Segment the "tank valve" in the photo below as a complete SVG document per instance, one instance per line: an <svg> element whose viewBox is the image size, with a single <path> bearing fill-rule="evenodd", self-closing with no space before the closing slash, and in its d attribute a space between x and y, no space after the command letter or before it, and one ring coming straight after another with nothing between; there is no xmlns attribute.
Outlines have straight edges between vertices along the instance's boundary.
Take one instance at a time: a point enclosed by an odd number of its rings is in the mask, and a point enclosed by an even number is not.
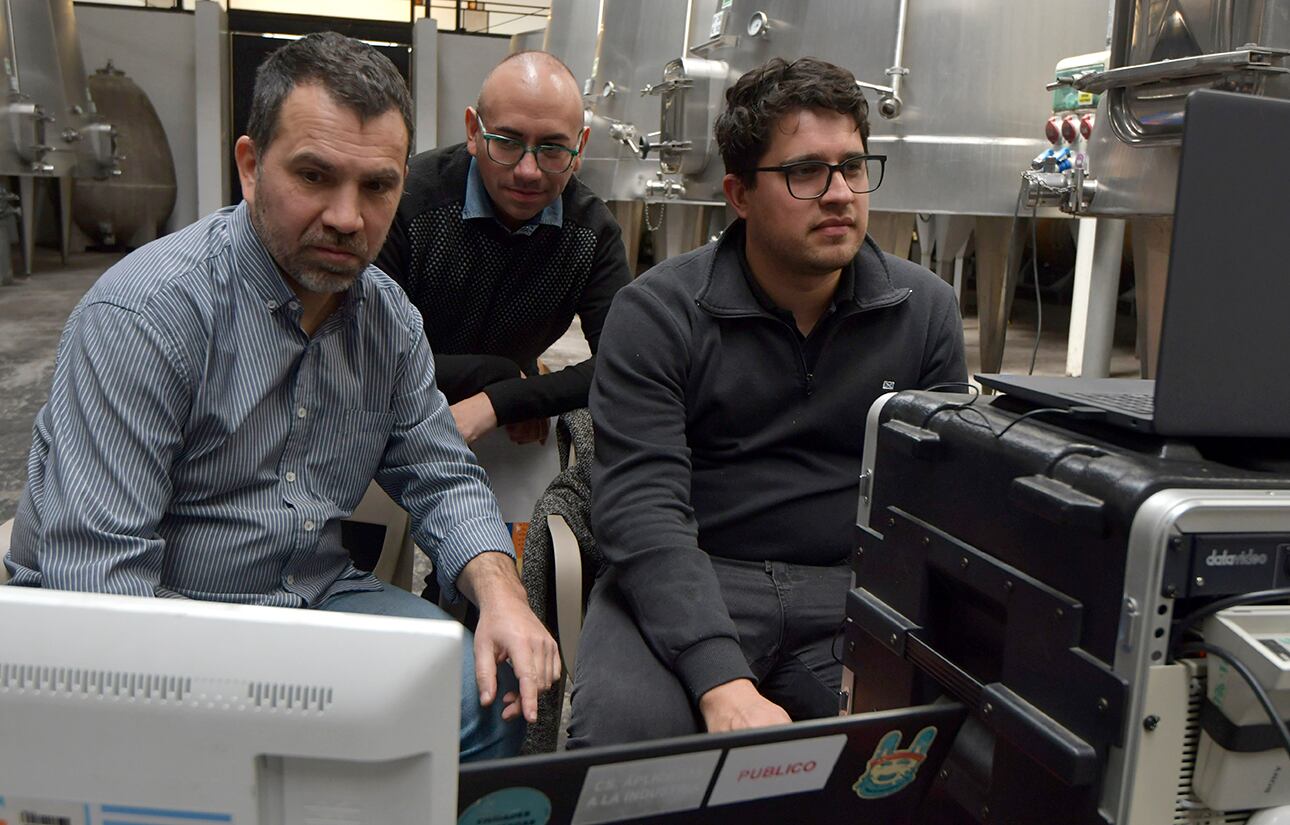
<svg viewBox="0 0 1290 825"><path fill-rule="evenodd" d="M664 178L660 171L656 180L647 180L644 185L645 193L647 198L656 198L660 197L672 199L686 195L685 186L681 182Z"/></svg>
<svg viewBox="0 0 1290 825"><path fill-rule="evenodd" d="M1061 207L1066 201L1071 188L1066 175L1060 172L1048 172L1031 170L1023 173L1023 185L1025 192L1025 205L1032 209L1041 206Z"/></svg>
<svg viewBox="0 0 1290 825"><path fill-rule="evenodd" d="M1070 214L1081 214L1090 206L1097 193L1098 183L1078 165L1071 169L1056 171L1027 170L1023 175L1023 191L1026 206L1033 209L1043 206L1056 207Z"/></svg>
<svg viewBox="0 0 1290 825"><path fill-rule="evenodd" d="M633 124L617 121L611 121L608 130L608 137L621 143L638 156L642 156L642 147L637 143L636 134L636 128Z"/></svg>

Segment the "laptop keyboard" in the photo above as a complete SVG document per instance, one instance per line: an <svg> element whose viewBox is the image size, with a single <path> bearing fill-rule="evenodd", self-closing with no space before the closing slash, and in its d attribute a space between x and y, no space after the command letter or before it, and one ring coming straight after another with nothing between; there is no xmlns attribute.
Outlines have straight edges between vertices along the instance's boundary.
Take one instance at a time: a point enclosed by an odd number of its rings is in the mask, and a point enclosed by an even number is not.
<svg viewBox="0 0 1290 825"><path fill-rule="evenodd" d="M1149 418L1153 416L1154 410L1154 395L1149 393L1080 393L1068 392L1063 394L1073 399L1087 402L1094 406L1118 411Z"/></svg>

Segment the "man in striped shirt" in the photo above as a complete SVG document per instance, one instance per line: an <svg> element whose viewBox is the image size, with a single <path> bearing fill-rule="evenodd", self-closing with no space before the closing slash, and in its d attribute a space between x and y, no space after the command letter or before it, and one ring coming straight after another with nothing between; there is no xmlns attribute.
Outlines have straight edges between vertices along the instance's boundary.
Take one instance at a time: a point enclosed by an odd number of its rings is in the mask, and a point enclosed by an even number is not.
<svg viewBox="0 0 1290 825"><path fill-rule="evenodd" d="M431 553L445 594L466 596L480 608L480 621L465 654L462 719L463 760L514 753L523 732L517 716L536 719L537 694L560 676L556 644L529 609L495 501L437 388L421 317L397 286L372 265L398 206L411 138L411 105L405 84L389 60L360 42L331 33L310 36L275 51L259 69L248 130L235 147L245 200L137 251L107 271L72 313L62 336L49 400L38 416L7 566L14 585L447 619L439 608L355 569L340 542L340 523L356 506L373 476L411 515L416 542Z"/></svg>

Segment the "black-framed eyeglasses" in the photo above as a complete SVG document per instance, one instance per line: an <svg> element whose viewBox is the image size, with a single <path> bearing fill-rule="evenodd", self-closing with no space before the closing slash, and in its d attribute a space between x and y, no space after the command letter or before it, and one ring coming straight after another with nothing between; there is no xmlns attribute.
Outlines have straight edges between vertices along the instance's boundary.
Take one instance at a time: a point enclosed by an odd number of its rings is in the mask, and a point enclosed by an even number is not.
<svg viewBox="0 0 1290 825"><path fill-rule="evenodd" d="M532 153L539 169L550 174L560 174L566 172L580 153L580 149L573 149L557 144L527 145L521 141L504 135L489 133L476 112L476 123L485 142L487 155L493 161L503 166L512 167L519 165L526 153Z"/></svg>
<svg viewBox="0 0 1290 825"><path fill-rule="evenodd" d="M829 189L835 172L840 173L848 188L855 194L865 194L876 190L882 183L887 155L863 154L850 157L836 164L810 160L769 167L757 167L752 171L783 173L790 196L797 199L812 200L822 197Z"/></svg>

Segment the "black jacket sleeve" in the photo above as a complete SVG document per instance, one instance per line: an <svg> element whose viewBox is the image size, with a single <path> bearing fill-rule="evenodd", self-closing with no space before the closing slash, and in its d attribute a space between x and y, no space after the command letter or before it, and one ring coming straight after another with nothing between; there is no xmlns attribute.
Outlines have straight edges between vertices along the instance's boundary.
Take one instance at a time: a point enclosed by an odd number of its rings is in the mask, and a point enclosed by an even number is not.
<svg viewBox="0 0 1290 825"><path fill-rule="evenodd" d="M445 395L449 404L454 404L485 390L489 386L516 380L522 371L520 366L504 356L437 354L434 356L437 388Z"/></svg>
<svg viewBox="0 0 1290 825"><path fill-rule="evenodd" d="M592 522L598 546L618 574L618 584L645 639L656 655L677 675L695 703L709 689L742 677L755 681L741 650L735 626L726 608L709 556L698 546L698 527L690 500L691 454L687 444L686 389L691 357L687 324L638 283L620 292L607 319L590 400L595 429L595 456L592 468Z"/></svg>
<svg viewBox="0 0 1290 825"><path fill-rule="evenodd" d="M614 296L630 279L624 246L619 228L611 219L606 229L599 234L591 270L586 284L577 301L576 310L592 354L591 358L557 371L524 379L513 378L486 386L485 391L493 405L499 424L508 424L535 418L549 417L587 405L601 333Z"/></svg>
<svg viewBox="0 0 1290 825"><path fill-rule="evenodd" d="M956 297L950 291L941 290L946 295L941 300L939 321L929 324L927 332L928 339L924 350L926 354L919 386L925 388L946 384L964 384L968 381L966 365L963 327ZM961 390L966 392L968 387L944 387L949 391Z"/></svg>

